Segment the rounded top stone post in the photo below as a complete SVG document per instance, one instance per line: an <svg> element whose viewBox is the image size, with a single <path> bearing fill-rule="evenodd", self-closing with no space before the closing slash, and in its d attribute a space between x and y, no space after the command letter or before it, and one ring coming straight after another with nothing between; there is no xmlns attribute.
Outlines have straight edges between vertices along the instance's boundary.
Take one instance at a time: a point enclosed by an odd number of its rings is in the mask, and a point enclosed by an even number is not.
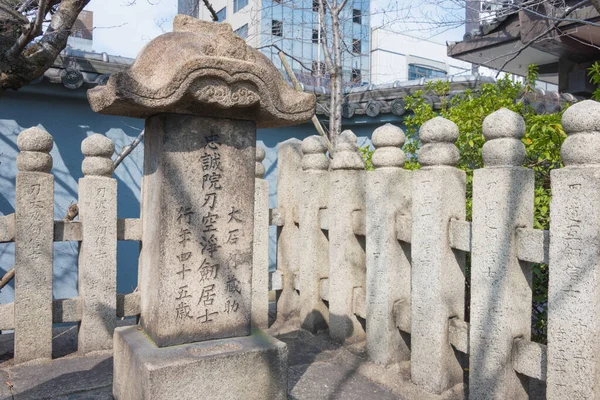
<svg viewBox="0 0 600 400"><path fill-rule="evenodd" d="M420 140L423 144L418 154L418 160L422 166L455 166L459 159L459 152L454 143L458 138L459 132L457 125L451 121L442 117L436 117L422 124L419 133Z"/></svg>
<svg viewBox="0 0 600 400"><path fill-rule="evenodd" d="M264 176L266 171L264 166L262 162L265 158L266 154L265 149L262 147L256 146L256 156L255 177L258 178L263 178Z"/></svg>
<svg viewBox="0 0 600 400"><path fill-rule="evenodd" d="M374 130L372 137L372 142L375 149L372 158L372 162L375 168L396 167L403 167L405 160L405 154L401 148L405 141L405 136L403 131L398 127L388 123Z"/></svg>
<svg viewBox="0 0 600 400"><path fill-rule="evenodd" d="M306 138L302 141L301 149L303 154L302 165L303 170L328 170L329 166L329 159L326 154L327 148L324 138L318 135L314 135Z"/></svg>
<svg viewBox="0 0 600 400"><path fill-rule="evenodd" d="M145 118L161 113L171 113L255 121L259 128L288 126L308 121L314 115L316 100L315 94L299 92L288 86L270 60L259 51L247 45L244 40L234 33L229 24L201 21L186 15L177 15L174 20L173 31L159 36L145 46L129 69L111 75L106 85L88 90L89 103L94 111L106 114Z"/></svg>
<svg viewBox="0 0 600 400"><path fill-rule="evenodd" d="M331 165L332 170L341 170L345 169L350 170L365 170L365 164L358 151L357 138L355 134L350 130L344 130L336 139L334 145L334 156Z"/></svg>
<svg viewBox="0 0 600 400"><path fill-rule="evenodd" d="M41 128L37 127L32 127L21 132L17 139L17 145L20 151L17 157L16 163L18 171L37 172L49 172L53 165L53 160L49 153L53 147L53 138L48 132Z"/></svg>
<svg viewBox="0 0 600 400"><path fill-rule="evenodd" d="M487 116L484 120L482 129L486 142L482 149L483 160L486 167L495 166L522 166L526 156L525 147L521 140L525 133L525 123L523 118L518 114L506 108L501 109Z"/></svg>
<svg viewBox="0 0 600 400"><path fill-rule="evenodd" d="M85 176L98 176L111 177L114 170L114 165L111 158L115 150L114 143L108 138L99 134L94 134L83 140L81 147L82 153L85 157L82 163L82 171Z"/></svg>
<svg viewBox="0 0 600 400"><path fill-rule="evenodd" d="M600 147L600 103L592 100L587 100L577 103L569 107L564 113L562 119L562 124L567 136L561 147L561 154L565 166L575 165L600 164L600 153L598 150Z"/></svg>

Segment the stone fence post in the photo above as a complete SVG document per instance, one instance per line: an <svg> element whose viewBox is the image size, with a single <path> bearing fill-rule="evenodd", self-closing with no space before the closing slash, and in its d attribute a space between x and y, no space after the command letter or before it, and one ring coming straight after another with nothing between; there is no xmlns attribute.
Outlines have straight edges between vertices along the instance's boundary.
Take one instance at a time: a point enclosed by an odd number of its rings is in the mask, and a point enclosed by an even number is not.
<svg viewBox="0 0 600 400"><path fill-rule="evenodd" d="M354 314L353 305L353 296L354 288L365 287L366 277L364 242L364 237L360 238L356 236L353 230L353 214L364 212L365 206L365 189L364 185L365 175L364 163L357 151L357 137L348 129L339 135L335 144L329 182L330 189L329 196L329 252L330 256L329 287L330 336L335 340L342 343L353 343L365 339L365 331L361 323Z"/></svg>
<svg viewBox="0 0 600 400"><path fill-rule="evenodd" d="M82 142L81 149L85 158L82 164L82 170L84 177L79 180L79 216L82 226L82 240L79 253L79 296L82 306L82 317L79 331L78 348L80 353L85 354L94 351L113 349L113 332L116 325L117 244L117 182L112 176L114 168L111 158L114 152L114 143L105 136L95 134L88 137Z"/></svg>
<svg viewBox="0 0 600 400"><path fill-rule="evenodd" d="M300 140L290 139L278 144L277 206L283 214L283 226L277 228L277 269L282 275L282 289L277 298L277 323L282 323L289 320L299 318L300 298L294 284L296 275L299 270L298 248L300 235L296 220L298 209L298 200L302 157Z"/></svg>
<svg viewBox="0 0 600 400"><path fill-rule="evenodd" d="M600 342L598 334L600 326L600 154L598 150L600 143L600 103L589 100L572 105L564 114L562 121L567 137L562 146L562 157L565 167L551 172L551 189L552 187L549 268L548 343L547 395L548 400L571 399L600 399L600 366L598 362L600 351Z"/></svg>
<svg viewBox="0 0 600 400"><path fill-rule="evenodd" d="M14 319L15 335L14 342L15 364L40 359L52 359L52 300L54 221L54 177L49 173L54 163L49 153L53 146L53 140L50 134L42 129L35 127L23 131L18 137L17 144L20 150L16 163L18 171L16 178L15 237L15 286Z"/></svg>
<svg viewBox="0 0 600 400"><path fill-rule="evenodd" d="M402 299L410 304L411 289L410 246L397 240L395 220L397 215L410 215L411 201L411 172L403 169L405 156L401 148L405 140L404 134L401 129L390 124L375 129L371 138L376 149L371 160L376 170L366 172L366 201L368 205L366 215L366 282L367 349L371 359L377 363L386 364L410 359L410 348L401 336L396 327L393 311L394 302Z"/></svg>
<svg viewBox="0 0 600 400"><path fill-rule="evenodd" d="M268 329L268 319L269 303L268 299L269 247L269 184L267 180L263 179L265 172L265 168L262 162L265 158L265 149L257 146L256 151L255 183L254 206L253 262L252 279L252 327L260 329Z"/></svg>
<svg viewBox="0 0 600 400"><path fill-rule="evenodd" d="M482 148L485 168L474 171L473 185L471 299L470 356L470 399L528 399L526 378L518 376L513 368L511 354L514 339L518 337L530 340L532 299L531 284L531 269L528 263L520 262L517 257L516 228L533 228L534 172L521 166L525 158L525 148L521 140L525 132L525 123L521 116L507 109L500 109L487 117L483 124L483 133L487 141Z"/></svg>
<svg viewBox="0 0 600 400"><path fill-rule="evenodd" d="M459 160L459 153L454 144L459 135L458 127L447 119L436 117L422 125L419 136L423 144L418 156L422 169L414 171L412 187L412 236L411 240L412 272L411 379L417 384L434 393L440 393L463 381L463 370L449 342L448 335L449 320L454 316L464 320L464 253L451 249L449 241L449 230L450 220L465 220L465 205L466 177L464 172L454 167Z"/></svg>
<svg viewBox="0 0 600 400"><path fill-rule="evenodd" d="M320 298L320 280L329 277L329 242L326 233L322 232L319 217L319 209L327 209L329 197L329 160L326 154L327 148L323 138L315 135L304 139L302 146L303 157L302 162L301 190L302 194L299 200L299 226L302 250L298 254L300 261L300 319L302 328L315 333L318 329L327 327L329 320L329 310Z"/></svg>

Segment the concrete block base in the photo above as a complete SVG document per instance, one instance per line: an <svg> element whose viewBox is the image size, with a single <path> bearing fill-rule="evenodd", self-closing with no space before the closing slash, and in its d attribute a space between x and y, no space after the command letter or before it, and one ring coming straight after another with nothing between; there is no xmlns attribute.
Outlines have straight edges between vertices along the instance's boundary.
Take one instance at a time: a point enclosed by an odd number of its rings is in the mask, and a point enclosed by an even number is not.
<svg viewBox="0 0 600 400"><path fill-rule="evenodd" d="M114 370L113 393L116 400L229 399L287 399L287 376L288 352L286 344L259 331L250 336L207 341L161 348L157 347L139 326L117 328L114 333Z"/></svg>

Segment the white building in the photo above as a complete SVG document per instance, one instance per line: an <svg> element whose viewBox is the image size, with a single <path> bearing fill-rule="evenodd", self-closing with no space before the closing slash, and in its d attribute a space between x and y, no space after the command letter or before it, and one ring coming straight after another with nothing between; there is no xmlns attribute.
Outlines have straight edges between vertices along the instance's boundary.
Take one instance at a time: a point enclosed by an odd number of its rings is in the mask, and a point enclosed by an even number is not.
<svg viewBox="0 0 600 400"><path fill-rule="evenodd" d="M454 59L447 56L446 44L401 33L395 32L391 29L383 28L372 29L371 36L370 69L370 83L378 84L432 77L441 77L451 75L470 75L472 67L470 63Z"/></svg>

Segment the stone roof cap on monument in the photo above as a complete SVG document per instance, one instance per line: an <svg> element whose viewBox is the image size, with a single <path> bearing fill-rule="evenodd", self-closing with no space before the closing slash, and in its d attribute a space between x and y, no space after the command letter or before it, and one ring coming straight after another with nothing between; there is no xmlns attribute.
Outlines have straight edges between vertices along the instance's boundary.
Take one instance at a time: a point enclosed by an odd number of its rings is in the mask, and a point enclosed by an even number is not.
<svg viewBox="0 0 600 400"><path fill-rule="evenodd" d="M278 127L297 124L310 120L315 111L315 95L296 91L288 86L270 60L259 51L247 45L244 40L235 34L229 24L201 21L185 15L177 15L174 22L174 32L164 34L154 39L143 48L133 64L127 69L112 75L105 86L99 86L88 91L88 99L94 111L106 114L144 118L161 113L178 113L257 121L257 127Z"/></svg>

